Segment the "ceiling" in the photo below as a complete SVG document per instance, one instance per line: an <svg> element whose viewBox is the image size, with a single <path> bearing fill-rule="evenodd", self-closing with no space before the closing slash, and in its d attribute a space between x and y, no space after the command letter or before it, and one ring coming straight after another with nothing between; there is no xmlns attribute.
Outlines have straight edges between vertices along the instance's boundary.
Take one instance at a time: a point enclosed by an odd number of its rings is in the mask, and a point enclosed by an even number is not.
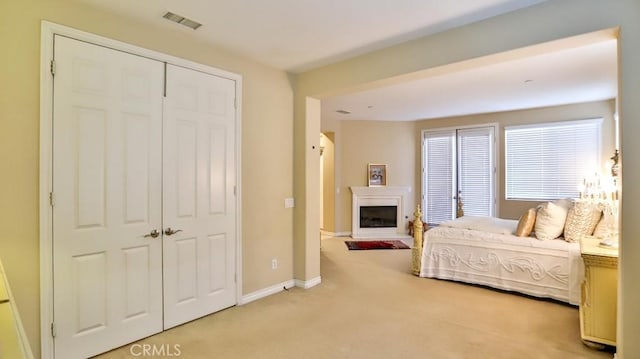
<svg viewBox="0 0 640 359"><path fill-rule="evenodd" d="M407 121L517 110L612 99L617 96L617 41L613 34L596 34L591 42L574 47L574 39L561 41L550 51L542 45L535 49L527 49L527 56L513 56L509 53L497 54L477 61L473 64L451 64L438 69L434 74L392 85L325 99L321 102L323 120L362 120ZM336 111L346 111L351 113L345 114Z"/></svg>
<svg viewBox="0 0 640 359"><path fill-rule="evenodd" d="M97 8L133 18L141 22L182 32L287 72L298 73L389 46L537 4L547 0L346 0L232 0L75 0ZM425 74L418 74L414 79L390 86L324 99L322 103L322 118L341 120L413 120L509 110L606 99L616 97L616 40L591 43L521 56L500 57L463 66L456 64ZM167 10L203 24L196 31L162 18ZM348 110L350 115L341 115L335 110Z"/></svg>
<svg viewBox="0 0 640 359"><path fill-rule="evenodd" d="M195 37L229 49L274 67L294 73L304 71L392 45L498 15L545 1L541 0L457 0L453 1L431 0L200 0L76 0L98 8L126 15L143 22L190 33ZM168 11L199 22L203 25L196 31L161 18Z"/></svg>

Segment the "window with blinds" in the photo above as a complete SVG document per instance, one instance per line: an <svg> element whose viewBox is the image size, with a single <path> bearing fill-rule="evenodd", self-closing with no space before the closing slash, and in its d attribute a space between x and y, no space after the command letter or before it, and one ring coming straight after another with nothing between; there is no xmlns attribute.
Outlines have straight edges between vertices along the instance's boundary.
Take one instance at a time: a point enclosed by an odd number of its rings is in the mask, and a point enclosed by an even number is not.
<svg viewBox="0 0 640 359"><path fill-rule="evenodd" d="M424 174L425 198L423 212L427 223L437 224L454 218L455 212L455 203L454 196L456 186L454 181L456 168L455 163L456 152L455 149L455 131L446 131L442 132L431 132L425 133L424 142Z"/></svg>
<svg viewBox="0 0 640 359"><path fill-rule="evenodd" d="M424 136L423 153L424 163L424 213L426 222L436 224L455 218L458 200L462 201L465 215L491 216L495 215L495 166L494 135L495 127L476 127L470 128L435 131L425 131Z"/></svg>
<svg viewBox="0 0 640 359"><path fill-rule="evenodd" d="M505 127L505 167L506 199L536 200L549 200L569 197L574 198L579 195L577 186L584 178L592 176L600 167L601 139L601 132L602 118L589 120L571 121L520 126L511 126Z"/></svg>
<svg viewBox="0 0 640 359"><path fill-rule="evenodd" d="M494 138L493 128L480 128L464 129L458 130L458 186L460 199L463 203L464 215L487 216L494 216L494 152L493 150Z"/></svg>

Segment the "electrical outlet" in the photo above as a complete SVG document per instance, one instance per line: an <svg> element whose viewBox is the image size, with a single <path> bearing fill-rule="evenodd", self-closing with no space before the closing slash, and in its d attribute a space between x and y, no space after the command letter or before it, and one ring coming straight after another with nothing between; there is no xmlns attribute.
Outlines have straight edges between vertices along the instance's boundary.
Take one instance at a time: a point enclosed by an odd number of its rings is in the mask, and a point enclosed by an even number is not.
<svg viewBox="0 0 640 359"><path fill-rule="evenodd" d="M272 269L277 269L278 265L278 260L276 259L272 259L271 264Z"/></svg>

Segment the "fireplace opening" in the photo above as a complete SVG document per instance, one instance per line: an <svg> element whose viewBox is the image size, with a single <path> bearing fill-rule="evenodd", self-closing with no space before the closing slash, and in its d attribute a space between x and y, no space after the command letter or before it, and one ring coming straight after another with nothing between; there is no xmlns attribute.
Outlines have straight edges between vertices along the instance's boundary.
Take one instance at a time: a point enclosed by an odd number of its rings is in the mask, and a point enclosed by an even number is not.
<svg viewBox="0 0 640 359"><path fill-rule="evenodd" d="M393 228L397 227L397 206L360 206L360 228Z"/></svg>

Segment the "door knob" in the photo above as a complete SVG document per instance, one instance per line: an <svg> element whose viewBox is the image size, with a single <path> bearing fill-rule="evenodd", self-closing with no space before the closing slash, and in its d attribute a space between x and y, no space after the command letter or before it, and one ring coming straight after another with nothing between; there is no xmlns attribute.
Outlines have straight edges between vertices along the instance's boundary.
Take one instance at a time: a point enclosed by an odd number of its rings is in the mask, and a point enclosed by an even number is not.
<svg viewBox="0 0 640 359"><path fill-rule="evenodd" d="M175 230L174 230L170 227L169 227L165 229L164 233L169 236L182 231L181 229Z"/></svg>
<svg viewBox="0 0 640 359"><path fill-rule="evenodd" d="M156 229L153 229L151 232L143 236L143 237L147 237L156 238L160 235L160 231L159 233Z"/></svg>

